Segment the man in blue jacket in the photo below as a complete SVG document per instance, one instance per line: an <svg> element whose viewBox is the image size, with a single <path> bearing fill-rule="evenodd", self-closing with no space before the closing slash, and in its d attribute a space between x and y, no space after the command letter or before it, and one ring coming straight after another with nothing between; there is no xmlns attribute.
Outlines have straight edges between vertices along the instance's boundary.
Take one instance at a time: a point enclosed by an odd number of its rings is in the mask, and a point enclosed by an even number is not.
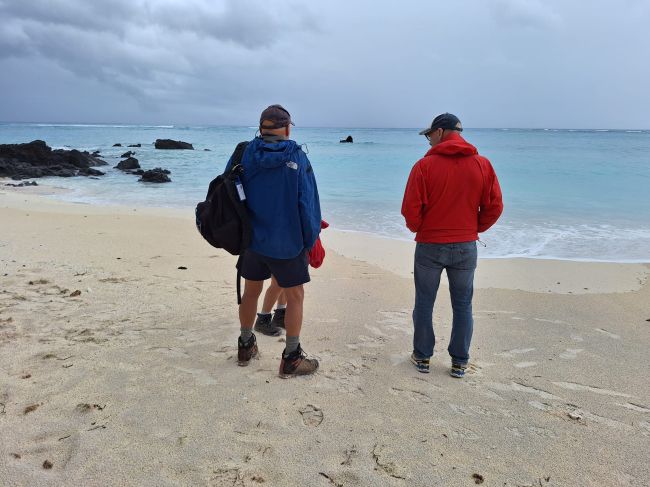
<svg viewBox="0 0 650 487"><path fill-rule="evenodd" d="M289 139L292 122L289 112L279 105L271 105L263 111L260 117L260 135L249 143L242 157L243 174L241 178L252 229L251 241L247 250L242 254L240 263L241 275L245 280L244 291L239 309L241 333L238 343L238 365L245 366L257 355L258 349L255 336L252 331L256 316L258 300L263 288L263 281L273 276L286 293L287 303L285 318L286 334L286 347L282 355L279 373L282 378L315 373L319 365L317 360L307 358L300 345L299 337L303 319L304 284L310 281L308 269L308 252L313 246L320 233L321 214L318 193L313 169L306 155L295 141Z"/></svg>

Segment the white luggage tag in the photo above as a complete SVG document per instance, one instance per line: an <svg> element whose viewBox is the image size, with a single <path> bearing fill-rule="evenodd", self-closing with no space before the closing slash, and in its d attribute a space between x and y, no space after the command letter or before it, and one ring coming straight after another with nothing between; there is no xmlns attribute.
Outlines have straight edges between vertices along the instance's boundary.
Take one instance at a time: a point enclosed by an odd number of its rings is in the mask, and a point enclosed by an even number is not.
<svg viewBox="0 0 650 487"><path fill-rule="evenodd" d="M235 184L238 194L240 201L242 201L246 200L246 196L244 191L243 186L239 178L237 178L235 182Z"/></svg>

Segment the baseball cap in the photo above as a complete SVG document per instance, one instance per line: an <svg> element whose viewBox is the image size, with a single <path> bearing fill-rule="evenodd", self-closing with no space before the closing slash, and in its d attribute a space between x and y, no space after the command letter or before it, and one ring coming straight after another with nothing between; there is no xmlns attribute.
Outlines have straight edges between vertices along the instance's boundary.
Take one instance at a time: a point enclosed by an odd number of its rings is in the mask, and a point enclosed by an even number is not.
<svg viewBox="0 0 650 487"><path fill-rule="evenodd" d="M260 126L261 128L264 121L269 121L273 123L273 126L265 125L264 128L275 129L285 127L290 124L295 125L291 120L291 117L288 111L279 104L274 104L266 108L260 115Z"/></svg>
<svg viewBox="0 0 650 487"><path fill-rule="evenodd" d="M443 113L434 118L432 122L430 127L423 130L419 132L419 135L426 135L435 130L440 128L450 130L454 130L462 132L462 125L458 117L450 113Z"/></svg>

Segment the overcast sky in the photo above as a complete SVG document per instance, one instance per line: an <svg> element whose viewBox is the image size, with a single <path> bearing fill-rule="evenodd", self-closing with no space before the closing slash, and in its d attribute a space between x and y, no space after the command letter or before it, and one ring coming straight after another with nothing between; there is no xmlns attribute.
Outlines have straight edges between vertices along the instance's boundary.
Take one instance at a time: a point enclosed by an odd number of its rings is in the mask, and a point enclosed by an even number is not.
<svg viewBox="0 0 650 487"><path fill-rule="evenodd" d="M0 0L0 121L31 122L256 125L260 110L272 103L284 103L298 125L353 127L418 127L428 124L435 114L446 111L457 113L468 127L650 128L650 0L451 0L373 1L149 0Z"/></svg>

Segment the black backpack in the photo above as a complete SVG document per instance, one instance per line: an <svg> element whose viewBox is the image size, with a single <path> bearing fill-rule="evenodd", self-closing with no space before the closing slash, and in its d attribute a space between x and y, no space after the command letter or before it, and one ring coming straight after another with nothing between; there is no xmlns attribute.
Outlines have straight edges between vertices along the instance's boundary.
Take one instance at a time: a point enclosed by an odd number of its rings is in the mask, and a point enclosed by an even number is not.
<svg viewBox="0 0 650 487"><path fill-rule="evenodd" d="M240 142L236 147L232 157L232 163L230 169L212 180L209 186L205 201L198 203L195 212L197 229L207 242L214 247L224 249L232 255L240 255L248 246L250 241L251 229L245 201L240 200L237 187L243 170L241 163L242 157L249 142Z"/></svg>

